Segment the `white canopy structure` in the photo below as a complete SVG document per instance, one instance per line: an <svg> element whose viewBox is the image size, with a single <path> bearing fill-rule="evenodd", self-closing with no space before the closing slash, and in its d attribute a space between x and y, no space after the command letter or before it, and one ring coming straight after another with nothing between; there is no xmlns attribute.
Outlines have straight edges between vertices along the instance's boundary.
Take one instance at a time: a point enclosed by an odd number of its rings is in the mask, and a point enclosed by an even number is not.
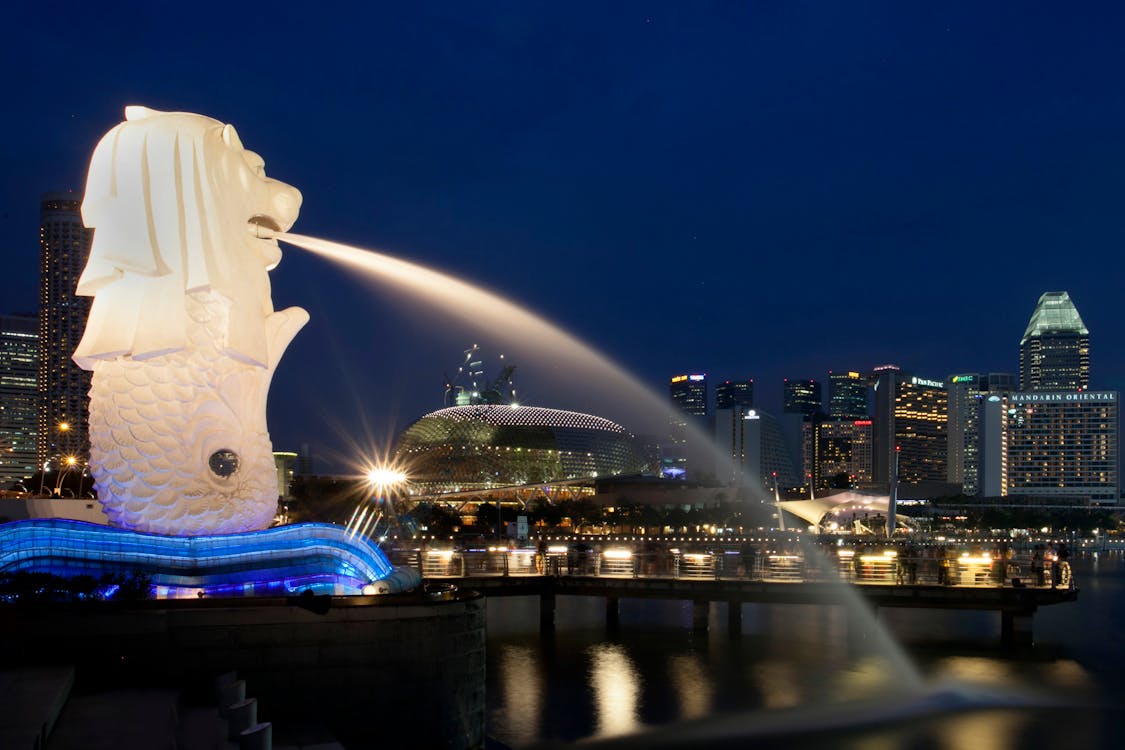
<svg viewBox="0 0 1125 750"><path fill-rule="evenodd" d="M781 501L777 503L778 509L789 513L820 529L829 523L834 522L841 528L849 528L857 524L863 528L856 529L867 533L875 533L862 522L865 516L879 515L885 518L888 514L890 499L889 495L872 495L849 491L809 500ZM899 526L906 526L901 517L897 520Z"/></svg>

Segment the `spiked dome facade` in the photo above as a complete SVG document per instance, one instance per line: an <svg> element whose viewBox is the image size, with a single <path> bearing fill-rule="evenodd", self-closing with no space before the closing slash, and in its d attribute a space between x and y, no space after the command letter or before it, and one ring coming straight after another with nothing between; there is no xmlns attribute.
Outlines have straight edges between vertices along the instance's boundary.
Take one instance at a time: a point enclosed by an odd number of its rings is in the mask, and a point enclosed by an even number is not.
<svg viewBox="0 0 1125 750"><path fill-rule="evenodd" d="M406 468L413 491L427 493L456 492L497 487L640 473L644 467L630 435L619 425L607 419L589 414L539 407L507 405L477 405L445 408L425 415L407 428L399 438L394 459Z"/></svg>

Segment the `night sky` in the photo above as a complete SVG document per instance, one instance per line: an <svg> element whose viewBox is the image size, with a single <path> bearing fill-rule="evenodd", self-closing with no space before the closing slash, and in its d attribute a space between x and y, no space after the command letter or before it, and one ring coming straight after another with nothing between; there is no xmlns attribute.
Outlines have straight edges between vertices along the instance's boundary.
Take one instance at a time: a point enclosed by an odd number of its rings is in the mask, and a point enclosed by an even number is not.
<svg viewBox="0 0 1125 750"><path fill-rule="evenodd" d="M1121 323L1125 194L1125 4L1109 2L1078 7L1054 3L585 3L473 2L414 4L275 3L241 11L210 3L140 3L128 10L106 10L107 3L22 3L6 17L0 239L6 259L0 313L35 310L39 193L83 187L89 154L128 104L197 112L235 124L246 146L264 156L268 174L300 188L306 200L294 231L378 249L487 286L565 326L660 391L677 371L705 371L714 379L754 377L760 406L780 403L781 380L892 362L932 379L970 371L1017 371L1018 340L1042 291L1068 289L1091 332L1092 386L1125 389L1125 335ZM322 470L340 467L356 445L379 444L442 400L442 372L457 368L463 347L479 341L492 356L519 347L506 330L482 330L424 311L299 249L282 246L286 256L273 275L275 306L302 305L313 315L280 366L271 394L269 421L277 450L311 446ZM568 362L517 362L517 382L530 404L591 409L596 378L566 378Z"/></svg>

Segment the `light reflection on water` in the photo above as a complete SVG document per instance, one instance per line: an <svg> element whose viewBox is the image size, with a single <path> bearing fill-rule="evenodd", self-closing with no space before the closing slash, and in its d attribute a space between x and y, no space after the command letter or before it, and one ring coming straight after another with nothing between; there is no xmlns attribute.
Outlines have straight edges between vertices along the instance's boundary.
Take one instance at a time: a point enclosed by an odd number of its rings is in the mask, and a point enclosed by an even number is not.
<svg viewBox="0 0 1125 750"><path fill-rule="evenodd" d="M691 654L677 654L669 657L667 674L669 682L676 691L679 708L679 716L685 720L695 719L705 717L711 712L714 687L703 660L697 655Z"/></svg>
<svg viewBox="0 0 1125 750"><path fill-rule="evenodd" d="M884 660L874 656L866 656L857 659L840 669L833 683L833 688L827 697L837 700L844 701L865 699L894 690L893 673L888 667Z"/></svg>
<svg viewBox="0 0 1125 750"><path fill-rule="evenodd" d="M706 720L705 728L725 717L774 715L838 704L847 712L851 703L900 700L893 671L879 653L856 649L855 639L844 634L849 620L835 607L746 605L743 636L732 640L726 632L726 606L712 606L709 633L699 636L690 633L690 603L621 600L621 629L611 634L604 629L604 604L596 598L559 597L556 635L539 638L537 600L495 599L488 601L489 642L488 735L513 748L605 738L633 732L655 732L656 738L682 733L681 747L696 747L691 720ZM1118 558L1111 570L1103 554L1096 581L1089 578L1077 604L1043 608L1036 617L1037 648L1032 654L1008 655L998 650L999 622L973 613L942 613L945 641L934 642L933 618L890 618L893 633L915 647L915 658L933 685L952 683L998 695L1027 695L1040 702L1029 707L964 711L954 701L947 712L897 722L881 720L827 736L819 734L765 743L769 746L907 749L914 747L993 750L1029 747L1121 747L1115 732L1121 718L1101 704L1119 700L1123 656L1118 622L1125 603L1125 562ZM534 695L520 697L516 685L525 685Z"/></svg>
<svg viewBox="0 0 1125 750"><path fill-rule="evenodd" d="M593 693L597 724L596 736L607 737L634 733L642 728L638 713L641 684L640 676L625 650L618 645L602 644L588 649L590 683Z"/></svg>
<svg viewBox="0 0 1125 750"><path fill-rule="evenodd" d="M772 709L790 708L799 705L801 701L801 692L796 673L795 664L783 662L763 662L753 668L758 688L762 696L762 703L765 708Z"/></svg>
<svg viewBox="0 0 1125 750"><path fill-rule="evenodd" d="M1026 714L1008 711L986 711L975 714L956 717L956 720L937 724L937 737L949 750L1014 750L1021 747L1021 730L1029 722Z"/></svg>
<svg viewBox="0 0 1125 750"><path fill-rule="evenodd" d="M508 729L511 734L512 743L519 746L530 744L538 739L539 718L543 708L543 698L542 671L536 667L534 652L530 647L506 646L501 649L499 663L500 682L505 715L509 717Z"/></svg>

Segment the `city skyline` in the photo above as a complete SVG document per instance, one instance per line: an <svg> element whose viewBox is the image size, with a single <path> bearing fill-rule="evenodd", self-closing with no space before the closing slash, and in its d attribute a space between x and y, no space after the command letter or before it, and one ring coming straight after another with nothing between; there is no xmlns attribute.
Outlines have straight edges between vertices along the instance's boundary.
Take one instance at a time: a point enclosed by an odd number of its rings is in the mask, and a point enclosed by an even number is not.
<svg viewBox="0 0 1125 750"><path fill-rule="evenodd" d="M1125 336L1115 304L1124 231L1115 221L1121 178L1125 107L1110 73L1125 65L1117 40L1125 10L1109 6L1081 18L1062 9L961 6L927 9L874 6L861 13L833 7L689 10L662 4L569 12L549 9L356 9L348 24L291 8L274 15L231 10L223 28L250 28L279 48L254 60L243 34L169 27L156 11L74 8L58 17L23 7L14 21L25 30L3 54L11 69L27 69L47 38L59 77L40 64L16 81L13 97L23 115L5 123L1 237L10 270L3 282L6 314L35 311L38 195L56 189L81 190L92 146L130 103L199 112L232 122L272 175L301 188L306 200L296 231L387 251L478 282L533 308L620 362L657 393L674 372L707 372L711 381L752 377L761 408L779 410L782 378L798 374L824 381L829 370L862 370L889 362L926 376L1018 370L1018 340L1042 292L1067 290L1091 332L1090 387L1125 390ZM295 248L286 247L273 279L276 304L305 306L313 316L278 372L268 413L275 448L298 450L306 442L324 460L366 431L383 440L442 403L442 373L478 340L491 353L519 349L499 331L476 331L401 302ZM556 376L567 363L516 361L521 390L534 405L583 409L584 390ZM285 48L294 27L306 30L298 55Z"/></svg>

